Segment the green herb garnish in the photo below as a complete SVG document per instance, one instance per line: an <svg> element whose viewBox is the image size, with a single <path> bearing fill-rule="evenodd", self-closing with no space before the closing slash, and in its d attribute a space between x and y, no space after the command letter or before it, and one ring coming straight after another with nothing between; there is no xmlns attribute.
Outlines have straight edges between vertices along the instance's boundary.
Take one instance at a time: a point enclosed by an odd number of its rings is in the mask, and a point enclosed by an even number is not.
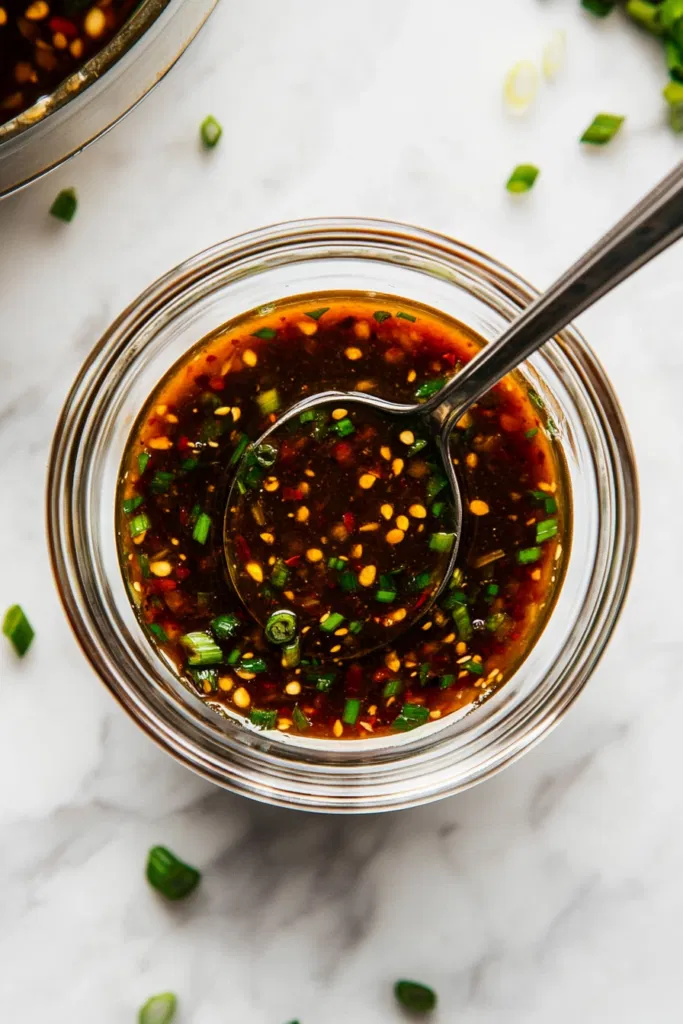
<svg viewBox="0 0 683 1024"><path fill-rule="evenodd" d="M17 604L9 608L5 614L3 622L3 634L9 639L18 655L22 657L26 654L33 640L35 634L21 606Z"/></svg>
<svg viewBox="0 0 683 1024"><path fill-rule="evenodd" d="M531 190L540 172L538 167L530 164L520 164L515 167L506 183L506 188L509 192L518 194L527 192Z"/></svg>
<svg viewBox="0 0 683 1024"><path fill-rule="evenodd" d="M211 115L208 115L202 122L200 126L200 135L202 143L205 147L210 149L215 147L221 137L223 129L219 122Z"/></svg>
<svg viewBox="0 0 683 1024"><path fill-rule="evenodd" d="M306 311L305 315L317 321L321 318L323 314L329 311L330 307L323 307L307 312Z"/></svg>
<svg viewBox="0 0 683 1024"><path fill-rule="evenodd" d="M188 665L193 666L203 666L221 663L223 659L223 654L221 649L210 634L202 631L196 631L182 635L179 642L188 653Z"/></svg>
<svg viewBox="0 0 683 1024"><path fill-rule="evenodd" d="M68 188L59 192L52 204L49 211L52 216L65 222L70 222L73 218L76 212L78 203L75 188Z"/></svg>
<svg viewBox="0 0 683 1024"><path fill-rule="evenodd" d="M165 847L155 846L149 850L146 868L146 876L149 883L169 900L178 900L186 897L195 890L199 883L201 876L197 869L183 862Z"/></svg>
<svg viewBox="0 0 683 1024"><path fill-rule="evenodd" d="M400 713L392 724L392 728L401 731L408 731L426 723L429 718L429 710L426 706L408 703L404 703Z"/></svg>
<svg viewBox="0 0 683 1024"><path fill-rule="evenodd" d="M138 1015L138 1024L170 1024L174 1020L177 1006L177 1001L176 996L172 993L164 993L150 997L141 1008Z"/></svg>
<svg viewBox="0 0 683 1024"><path fill-rule="evenodd" d="M297 629L297 622L296 615L292 612L288 610L279 610L272 613L269 617L265 625L265 632L269 641L276 644L286 644L291 642L296 635Z"/></svg>
<svg viewBox="0 0 683 1024"><path fill-rule="evenodd" d="M591 124L585 130L580 139L581 142L596 145L604 145L610 141L618 132L625 119L623 116L602 113L595 116Z"/></svg>
<svg viewBox="0 0 683 1024"><path fill-rule="evenodd" d="M271 729L275 728L277 721L277 711L273 710L260 710L252 707L249 716L250 721L256 726L263 729Z"/></svg>
<svg viewBox="0 0 683 1024"><path fill-rule="evenodd" d="M437 1000L435 992L430 988L420 983L406 980L400 980L395 983L394 992L397 1001L406 1009L413 1013L426 1013L434 1010Z"/></svg>
<svg viewBox="0 0 683 1024"><path fill-rule="evenodd" d="M360 713L361 705L361 700L354 698L346 698L342 716L343 723L352 726L356 724Z"/></svg>
<svg viewBox="0 0 683 1024"><path fill-rule="evenodd" d="M271 340L275 338L278 332L274 329L269 327L264 327L259 329L254 332L252 332L251 336L264 340Z"/></svg>
<svg viewBox="0 0 683 1024"><path fill-rule="evenodd" d="M212 523L211 517L203 512L197 517L194 527L192 536L195 541L200 544L205 544L208 538Z"/></svg>

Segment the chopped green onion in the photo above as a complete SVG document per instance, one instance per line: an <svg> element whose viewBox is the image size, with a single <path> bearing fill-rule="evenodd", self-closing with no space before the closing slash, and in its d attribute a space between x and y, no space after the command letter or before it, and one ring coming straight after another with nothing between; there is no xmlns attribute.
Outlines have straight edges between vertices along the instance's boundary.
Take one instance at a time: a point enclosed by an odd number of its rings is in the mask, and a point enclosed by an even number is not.
<svg viewBox="0 0 683 1024"><path fill-rule="evenodd" d="M151 528L151 521L146 513L140 513L132 518L129 523L129 532L132 539L142 535Z"/></svg>
<svg viewBox="0 0 683 1024"><path fill-rule="evenodd" d="M386 311L378 310L373 313L373 317L379 324L390 318L392 314Z"/></svg>
<svg viewBox="0 0 683 1024"><path fill-rule="evenodd" d="M379 589L375 595L375 600L381 603L392 603L396 598L397 594L395 590Z"/></svg>
<svg viewBox="0 0 683 1024"><path fill-rule="evenodd" d="M403 312L399 312L396 314L397 318L406 320L410 322L416 322L416 317L410 314Z"/></svg>
<svg viewBox="0 0 683 1024"><path fill-rule="evenodd" d="M420 665L419 672L419 679L422 686L426 685L428 679L431 674L431 668L429 663L425 662Z"/></svg>
<svg viewBox="0 0 683 1024"><path fill-rule="evenodd" d="M354 593L358 588L358 582L355 574L351 570L343 571L339 578L339 584L342 590L346 593Z"/></svg>
<svg viewBox="0 0 683 1024"><path fill-rule="evenodd" d="M484 671L482 663L478 662L473 659L471 659L464 663L462 667L469 672L476 675L483 675L483 671Z"/></svg>
<svg viewBox="0 0 683 1024"><path fill-rule="evenodd" d="M172 993L164 993L150 997L141 1008L138 1015L138 1024L170 1024L174 1020L177 1006L177 1001L176 996Z"/></svg>
<svg viewBox="0 0 683 1024"><path fill-rule="evenodd" d="M281 559L278 559L273 566L271 574L271 582L274 587L281 590L284 589L290 574L289 569Z"/></svg>
<svg viewBox="0 0 683 1024"><path fill-rule="evenodd" d="M416 399L426 399L431 397L439 391L440 391L446 382L446 378L442 377L437 377L420 385L415 392Z"/></svg>
<svg viewBox="0 0 683 1024"><path fill-rule="evenodd" d="M267 668L266 663L262 658L248 658L242 657L239 662L239 668L242 670L257 674L264 672Z"/></svg>
<svg viewBox="0 0 683 1024"><path fill-rule="evenodd" d="M228 465L231 467L237 464L249 444L248 436L244 433L241 433L234 451L233 452Z"/></svg>
<svg viewBox="0 0 683 1024"><path fill-rule="evenodd" d="M309 422L315 421L316 417L316 410L310 409L301 413L299 417L299 422L302 424Z"/></svg>
<svg viewBox="0 0 683 1024"><path fill-rule="evenodd" d="M671 81L662 92L669 106L669 122L674 131L679 132L683 131L683 83L676 81Z"/></svg>
<svg viewBox="0 0 683 1024"><path fill-rule="evenodd" d="M316 684L316 689L321 692L328 692L332 687L336 679L336 673L307 673L307 678L314 680Z"/></svg>
<svg viewBox="0 0 683 1024"><path fill-rule="evenodd" d="M331 612L324 621L320 623L320 627L324 632L329 633L333 632L341 625L344 620L344 616L335 612Z"/></svg>
<svg viewBox="0 0 683 1024"><path fill-rule="evenodd" d="M197 518L194 527L192 536L194 540L200 544L205 544L208 538L212 522L211 517L202 512Z"/></svg>
<svg viewBox="0 0 683 1024"><path fill-rule="evenodd" d="M203 666L221 663L223 659L223 654L221 649L210 634L202 631L196 631L185 634L180 637L180 643L188 652L188 665L193 666Z"/></svg>
<svg viewBox="0 0 683 1024"><path fill-rule="evenodd" d="M75 215L78 203L75 188L67 188L59 192L52 204L49 211L52 216L65 222L70 222Z"/></svg>
<svg viewBox="0 0 683 1024"><path fill-rule="evenodd" d="M431 535L429 543L429 549L440 553L444 553L450 551L455 541L455 533L440 532Z"/></svg>
<svg viewBox="0 0 683 1024"><path fill-rule="evenodd" d="M558 510L558 506L555 498L551 497L546 497L544 501L545 512L549 515L555 514Z"/></svg>
<svg viewBox="0 0 683 1024"><path fill-rule="evenodd" d="M165 847L155 846L149 850L146 869L146 877L150 884L170 900L182 899L189 895L198 885L201 877L198 870L184 863Z"/></svg>
<svg viewBox="0 0 683 1024"><path fill-rule="evenodd" d="M258 465L251 465L243 476L243 481L246 487L250 489L254 489L258 487L263 477L263 473L261 469Z"/></svg>
<svg viewBox="0 0 683 1024"><path fill-rule="evenodd" d="M498 595L499 591L499 585L494 583L488 583L485 588L485 595L487 599L491 599Z"/></svg>
<svg viewBox="0 0 683 1024"><path fill-rule="evenodd" d="M281 663L284 668L295 668L301 663L301 656L300 641L297 636L292 642L282 647L282 654Z"/></svg>
<svg viewBox="0 0 683 1024"><path fill-rule="evenodd" d="M392 724L392 728L401 731L408 731L426 723L429 718L429 710L426 706L408 703L404 703L400 713Z"/></svg>
<svg viewBox="0 0 683 1024"><path fill-rule="evenodd" d="M140 506L144 500L142 496L138 495L138 496L124 500L122 505L124 514L128 515Z"/></svg>
<svg viewBox="0 0 683 1024"><path fill-rule="evenodd" d="M423 439L418 439L407 450L406 457L410 458L414 456L424 449L427 445L427 441Z"/></svg>
<svg viewBox="0 0 683 1024"><path fill-rule="evenodd" d="M210 691L214 692L218 690L218 671L214 668L198 668L190 670L190 674L196 685L197 690L201 693L206 693L204 684L209 683Z"/></svg>
<svg viewBox="0 0 683 1024"><path fill-rule="evenodd" d="M624 121L626 117L610 114L602 113L595 116L592 122L586 129L580 138L580 142L596 145L603 145L607 143L616 135Z"/></svg>
<svg viewBox="0 0 683 1024"><path fill-rule="evenodd" d="M427 482L426 491L427 500L431 501L442 489L448 485L448 481L446 477L439 473L433 473Z"/></svg>
<svg viewBox="0 0 683 1024"><path fill-rule="evenodd" d="M518 194L527 192L531 190L540 172L538 167L530 164L520 164L515 167L506 183L506 188L509 192Z"/></svg>
<svg viewBox="0 0 683 1024"><path fill-rule="evenodd" d="M345 437L355 433L355 428L350 418L346 417L335 423L333 428L340 437Z"/></svg>
<svg viewBox="0 0 683 1024"><path fill-rule="evenodd" d="M292 721L298 731L304 731L310 727L310 721L299 705L295 705L292 712Z"/></svg>
<svg viewBox="0 0 683 1024"><path fill-rule="evenodd" d="M454 684L456 680L456 676L453 674L446 674L440 678L439 683L439 687L442 689L447 689Z"/></svg>
<svg viewBox="0 0 683 1024"><path fill-rule="evenodd" d="M147 554L141 553L138 559L142 576L144 578L150 578L149 559Z"/></svg>
<svg viewBox="0 0 683 1024"><path fill-rule="evenodd" d="M616 0L582 0L582 6L587 10L599 17L604 17L611 13L616 4Z"/></svg>
<svg viewBox="0 0 683 1024"><path fill-rule="evenodd" d="M31 644L35 634L23 610L20 605L14 605L7 610L3 622L3 633L9 639L18 655L23 656L27 651Z"/></svg>
<svg viewBox="0 0 683 1024"><path fill-rule="evenodd" d="M551 519L542 520L536 524L536 543L539 544L550 539L556 535L558 531L558 524L556 519L551 518Z"/></svg>
<svg viewBox="0 0 683 1024"><path fill-rule="evenodd" d="M323 307L307 312L304 314L318 322L322 315L330 309L330 307Z"/></svg>
<svg viewBox="0 0 683 1024"><path fill-rule="evenodd" d="M395 983L394 992L397 1001L406 1009L413 1013L424 1013L432 1011L436 1007L437 999L435 992L430 988L420 983L406 980L400 980Z"/></svg>
<svg viewBox="0 0 683 1024"><path fill-rule="evenodd" d="M529 440L533 439L538 433L538 428L533 428L525 432L525 438Z"/></svg>
<svg viewBox="0 0 683 1024"><path fill-rule="evenodd" d="M182 471L188 472L194 470L199 464L198 459L194 458L189 458L182 461L180 467Z"/></svg>
<svg viewBox="0 0 683 1024"><path fill-rule="evenodd" d="M208 115L202 122L200 126L200 136L204 147L210 149L216 146L222 134L222 126L212 115Z"/></svg>
<svg viewBox="0 0 683 1024"><path fill-rule="evenodd" d="M467 642L471 639L472 633L472 625L467 605L459 604L453 609L452 616L458 635L459 641Z"/></svg>
<svg viewBox="0 0 683 1024"><path fill-rule="evenodd" d="M438 502L434 502L431 507L431 512L433 516L438 518L443 512L446 506L446 502L440 501Z"/></svg>
<svg viewBox="0 0 683 1024"><path fill-rule="evenodd" d="M327 563L327 567L334 570L343 570L346 564L343 559L339 558L335 556L333 556L328 559Z"/></svg>
<svg viewBox="0 0 683 1024"><path fill-rule="evenodd" d="M344 724L351 725L355 725L359 716L361 707L361 700L354 698L347 698L343 709L342 720Z"/></svg>
<svg viewBox="0 0 683 1024"><path fill-rule="evenodd" d="M412 577L408 584L408 589L413 592L422 591L431 584L431 574L427 572L423 572Z"/></svg>
<svg viewBox="0 0 683 1024"><path fill-rule="evenodd" d="M463 590L458 589L454 589L449 591L445 598L439 602L442 609L446 611L451 611L458 605L467 605L467 597Z"/></svg>
<svg viewBox="0 0 683 1024"><path fill-rule="evenodd" d="M277 388L272 388L257 395L256 400L262 415L266 416L277 411L281 405L279 393Z"/></svg>
<svg viewBox="0 0 683 1024"><path fill-rule="evenodd" d="M236 665L239 661L241 657L241 651L239 647L235 647L228 655L226 659L226 663L230 666Z"/></svg>
<svg viewBox="0 0 683 1024"><path fill-rule="evenodd" d="M648 0L628 0L626 7L626 12L632 19L652 33L656 35L662 34L663 28L660 19L661 7L657 4L653 3Z"/></svg>
<svg viewBox="0 0 683 1024"><path fill-rule="evenodd" d="M382 692L384 698L389 698L397 695L402 691L403 685L400 679L387 680Z"/></svg>
<svg viewBox="0 0 683 1024"><path fill-rule="evenodd" d="M265 625L265 631L267 639L271 642L277 644L286 644L291 642L296 635L297 629L297 622L296 615L288 610L284 609L273 612L269 617Z"/></svg>
<svg viewBox="0 0 683 1024"><path fill-rule="evenodd" d="M670 38L665 40L664 47L667 67L670 77L677 82L683 81L683 50L680 44L675 40Z"/></svg>
<svg viewBox="0 0 683 1024"><path fill-rule="evenodd" d="M677 29L680 22L683 21L683 5L680 0L664 0L660 10L662 25L666 31L671 32Z"/></svg>
<svg viewBox="0 0 683 1024"><path fill-rule="evenodd" d="M534 546L526 549L522 549L517 552L517 562L522 565L530 564L539 560L542 554L542 550L539 546Z"/></svg>
<svg viewBox="0 0 683 1024"><path fill-rule="evenodd" d="M272 729L276 726L277 720L277 711L273 710L260 710L252 707L249 716L250 721L257 727L265 729Z"/></svg>
<svg viewBox="0 0 683 1024"><path fill-rule="evenodd" d="M277 334L277 332L274 328L264 327L254 332L252 332L251 336L264 340L271 340L275 338Z"/></svg>
<svg viewBox="0 0 683 1024"><path fill-rule="evenodd" d="M363 622L355 620L349 623L349 632L355 635L359 634L362 630L364 626Z"/></svg>
<svg viewBox="0 0 683 1024"><path fill-rule="evenodd" d="M158 471L154 473L149 486L153 494L163 494L168 492L175 478L174 472L168 471Z"/></svg>
<svg viewBox="0 0 683 1024"><path fill-rule="evenodd" d="M147 452L143 452L138 455L137 459L139 474L141 475L143 474L150 460L151 456Z"/></svg>
<svg viewBox="0 0 683 1024"><path fill-rule="evenodd" d="M215 637L219 640L225 641L234 638L239 632L241 627L241 623L238 617L233 614L222 614L210 621L210 627Z"/></svg>
<svg viewBox="0 0 683 1024"><path fill-rule="evenodd" d="M149 628L150 632L156 637L159 642L163 644L168 643L168 637L165 631L161 625L157 623L150 623Z"/></svg>
<svg viewBox="0 0 683 1024"><path fill-rule="evenodd" d="M503 612L498 612L487 617L485 624L487 629L491 632L496 632L506 622L507 616Z"/></svg>

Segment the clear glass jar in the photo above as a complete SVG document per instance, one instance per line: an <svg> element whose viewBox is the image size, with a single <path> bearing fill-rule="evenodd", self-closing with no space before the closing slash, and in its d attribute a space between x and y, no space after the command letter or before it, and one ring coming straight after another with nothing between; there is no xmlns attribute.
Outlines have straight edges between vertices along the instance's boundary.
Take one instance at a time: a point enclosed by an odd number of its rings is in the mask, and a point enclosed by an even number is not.
<svg viewBox="0 0 683 1024"><path fill-rule="evenodd" d="M0 124L0 198L43 175L99 137L134 107L169 71L193 39L216 5L216 0L143 0L134 13L111 40L79 69L65 79L56 89L10 120Z"/></svg>
<svg viewBox="0 0 683 1024"><path fill-rule="evenodd" d="M505 686L481 706L440 720L408 734L354 741L315 740L292 734L263 734L242 719L219 717L179 683L149 645L133 613L120 573L114 530L115 488L123 449L137 413L159 379L192 344L235 315L287 296L323 290L356 290L394 294L434 306L491 340L533 297L534 291L513 273L481 253L448 238L399 224L341 219L282 224L232 239L192 258L152 285L118 318L94 349L71 390L55 433L48 483L48 529L54 570L64 606L87 657L116 698L146 732L183 763L219 785L273 804L337 812L375 811L413 806L456 792L484 778L519 757L553 727L585 685L612 632L629 583L637 539L638 501L634 459L622 414L602 367L576 330L567 330L524 365L523 372L544 399L561 435L573 505L573 536L564 582L547 626L529 655Z"/></svg>

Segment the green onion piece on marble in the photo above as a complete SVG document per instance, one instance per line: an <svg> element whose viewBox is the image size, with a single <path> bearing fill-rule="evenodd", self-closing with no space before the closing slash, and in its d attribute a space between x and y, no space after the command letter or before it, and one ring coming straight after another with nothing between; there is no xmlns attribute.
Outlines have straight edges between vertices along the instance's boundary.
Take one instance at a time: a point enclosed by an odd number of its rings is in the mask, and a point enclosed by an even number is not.
<svg viewBox="0 0 683 1024"><path fill-rule="evenodd" d="M437 1002L437 997L434 991L426 985L417 982L406 980L400 980L395 983L394 992L396 1000L406 1009L412 1013L426 1013L434 1010Z"/></svg>
<svg viewBox="0 0 683 1024"><path fill-rule="evenodd" d="M520 164L515 167L507 181L506 188L509 192L517 194L528 192L532 189L540 172L538 167L530 164Z"/></svg>
<svg viewBox="0 0 683 1024"><path fill-rule="evenodd" d="M177 1006L177 997L172 993L163 993L151 997L141 1008L138 1015L138 1024L171 1024L175 1017Z"/></svg>
<svg viewBox="0 0 683 1024"><path fill-rule="evenodd" d="M34 638L34 631L20 605L14 605L7 610L3 622L3 634L9 639L18 655L22 657L26 654Z"/></svg>
<svg viewBox="0 0 683 1024"><path fill-rule="evenodd" d="M616 5L616 0L582 0L582 6L587 10L599 17L604 17L611 13Z"/></svg>
<svg viewBox="0 0 683 1024"><path fill-rule="evenodd" d="M605 145L618 133L626 117L604 113L600 113L594 117L593 121L585 130L580 138L580 142L596 145Z"/></svg>
<svg viewBox="0 0 683 1024"><path fill-rule="evenodd" d="M73 218L76 212L78 204L75 188L67 188L59 192L52 204L49 211L52 216L64 222L70 222Z"/></svg>
<svg viewBox="0 0 683 1024"><path fill-rule="evenodd" d="M175 856L170 850L161 846L156 846L149 850L146 868L146 876L149 883L169 900L177 900L185 898L198 886L201 876L197 869L188 865Z"/></svg>
<svg viewBox="0 0 683 1024"><path fill-rule="evenodd" d="M200 136L204 147L210 149L216 146L222 134L223 129L219 122L210 114L202 122L200 126Z"/></svg>

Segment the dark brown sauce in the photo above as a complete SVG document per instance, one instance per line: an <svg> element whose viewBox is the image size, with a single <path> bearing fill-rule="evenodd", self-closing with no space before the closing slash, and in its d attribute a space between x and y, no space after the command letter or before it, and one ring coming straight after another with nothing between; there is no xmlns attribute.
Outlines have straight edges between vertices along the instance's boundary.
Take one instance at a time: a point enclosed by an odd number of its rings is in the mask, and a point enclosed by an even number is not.
<svg viewBox="0 0 683 1024"><path fill-rule="evenodd" d="M568 545L569 510L560 453L538 396L514 375L499 384L459 422L450 446L465 501L465 518L455 577L425 618L402 633L400 624L438 583L444 552L432 538L450 534L452 515L435 450L420 446L420 424L395 423L331 405L321 421L306 420L279 431L263 465L248 447L282 411L305 396L329 389L369 391L402 403L425 397L476 353L480 342L469 331L435 312L388 297L314 295L289 301L234 321L192 350L159 384L133 430L122 468L118 522L122 565L140 620L151 638L188 684L218 711L227 708L249 716L255 725L320 737L361 738L414 727L479 701L502 685L531 648L552 607ZM267 616L282 608L296 618L294 643L272 643L262 629ZM387 633L386 648L354 659L354 639L367 630ZM228 531L227 551L258 622L239 601L228 576L223 541L224 520ZM225 516L228 492L238 466L245 483L243 501Z"/></svg>

